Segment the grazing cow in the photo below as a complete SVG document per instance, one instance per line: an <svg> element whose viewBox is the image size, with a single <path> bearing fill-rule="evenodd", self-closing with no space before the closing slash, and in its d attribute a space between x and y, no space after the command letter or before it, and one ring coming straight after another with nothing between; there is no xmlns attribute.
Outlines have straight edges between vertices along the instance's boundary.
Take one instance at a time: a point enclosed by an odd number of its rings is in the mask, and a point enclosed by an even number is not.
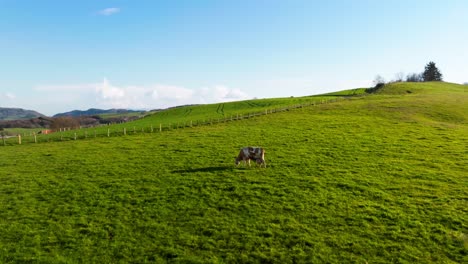
<svg viewBox="0 0 468 264"><path fill-rule="evenodd" d="M262 164L266 169L266 164L264 156L265 155L265 151L263 148L259 147L252 147L248 146L250 147L245 147L241 149L238 155L238 156L235 160L235 165L239 165L241 161L244 161L244 163L249 165L250 167L250 160L254 160L261 168Z"/></svg>

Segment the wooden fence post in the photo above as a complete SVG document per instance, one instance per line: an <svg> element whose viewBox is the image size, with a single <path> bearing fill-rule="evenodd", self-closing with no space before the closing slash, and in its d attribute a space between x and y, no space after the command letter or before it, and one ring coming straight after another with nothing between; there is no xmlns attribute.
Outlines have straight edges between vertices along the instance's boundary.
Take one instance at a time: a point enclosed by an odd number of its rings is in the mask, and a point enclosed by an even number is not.
<svg viewBox="0 0 468 264"><path fill-rule="evenodd" d="M77 133L75 131L74 136L74 140L77 140Z"/></svg>
<svg viewBox="0 0 468 264"><path fill-rule="evenodd" d="M107 136L110 137L110 129L108 128L107 132Z"/></svg>
<svg viewBox="0 0 468 264"><path fill-rule="evenodd" d="M124 128L123 131L124 135L126 135L126 128Z"/></svg>
<svg viewBox="0 0 468 264"><path fill-rule="evenodd" d="M34 134L34 140L36 144L37 142L37 138L36 133L32 133Z"/></svg>
<svg viewBox="0 0 468 264"><path fill-rule="evenodd" d="M21 141L21 134L18 134L18 142L20 146L22 142Z"/></svg>

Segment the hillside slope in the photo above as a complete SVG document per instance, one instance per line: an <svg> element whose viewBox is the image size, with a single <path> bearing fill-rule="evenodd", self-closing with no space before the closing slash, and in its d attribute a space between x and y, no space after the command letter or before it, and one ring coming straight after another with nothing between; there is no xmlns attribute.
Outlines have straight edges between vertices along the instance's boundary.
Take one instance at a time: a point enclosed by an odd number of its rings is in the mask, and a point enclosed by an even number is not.
<svg viewBox="0 0 468 264"><path fill-rule="evenodd" d="M437 123L442 123L456 125L463 125L467 124L468 102L468 86L450 83L431 82L427 83L397 83L388 85L381 90L378 95L372 98L374 100L384 100L384 102L375 106L380 108L378 112L387 115L392 115L396 118L411 120L416 122Z"/></svg>
<svg viewBox="0 0 468 264"><path fill-rule="evenodd" d="M227 123L121 137L100 138L52 143L1 146L0 189L0 262L107 262L166 262L207 263L212 262L243 263L466 263L468 254L468 181L466 176L468 137L466 102L467 98L466 88L454 85L450 90L443 90L447 84L435 84L432 88L423 84L412 84L410 94L399 84L388 85L381 93ZM234 159L241 146L262 145L266 150L267 169L234 165ZM396 93L394 89L402 89L403 93Z"/></svg>
<svg viewBox="0 0 468 264"><path fill-rule="evenodd" d="M35 111L22 109L20 108L4 108L0 107L0 120L20 120L36 118L40 117L44 117L46 116Z"/></svg>
<svg viewBox="0 0 468 264"><path fill-rule="evenodd" d="M140 113L141 111L130 110L126 109L109 109L105 110L101 109L91 108L87 110L75 110L67 112L55 114L54 117L62 117L66 116L73 117L90 116L97 115L104 115L102 114L108 115L113 114L118 115L136 113Z"/></svg>

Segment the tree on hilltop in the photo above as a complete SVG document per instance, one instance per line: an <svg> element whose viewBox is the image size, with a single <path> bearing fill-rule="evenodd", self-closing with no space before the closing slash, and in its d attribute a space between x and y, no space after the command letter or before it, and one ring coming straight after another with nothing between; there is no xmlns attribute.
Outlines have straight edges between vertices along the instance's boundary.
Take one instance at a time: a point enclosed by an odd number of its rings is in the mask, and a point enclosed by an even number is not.
<svg viewBox="0 0 468 264"><path fill-rule="evenodd" d="M425 69L423 73L422 72L423 81L427 82L432 81L442 81L442 75L438 68L436 66L434 62L430 61L425 67Z"/></svg>
<svg viewBox="0 0 468 264"><path fill-rule="evenodd" d="M406 78L406 82L419 82L423 81L422 73L410 73L412 74L408 74Z"/></svg>

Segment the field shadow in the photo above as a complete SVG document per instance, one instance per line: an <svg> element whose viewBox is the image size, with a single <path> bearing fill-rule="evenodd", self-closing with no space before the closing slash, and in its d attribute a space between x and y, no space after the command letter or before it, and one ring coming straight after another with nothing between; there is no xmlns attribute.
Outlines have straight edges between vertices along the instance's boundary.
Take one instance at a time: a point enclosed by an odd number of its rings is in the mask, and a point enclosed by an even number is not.
<svg viewBox="0 0 468 264"><path fill-rule="evenodd" d="M215 172L231 170L234 168L231 166L213 166L211 167L206 167L200 168L188 169L176 170L172 172L174 173L187 173L206 172Z"/></svg>

